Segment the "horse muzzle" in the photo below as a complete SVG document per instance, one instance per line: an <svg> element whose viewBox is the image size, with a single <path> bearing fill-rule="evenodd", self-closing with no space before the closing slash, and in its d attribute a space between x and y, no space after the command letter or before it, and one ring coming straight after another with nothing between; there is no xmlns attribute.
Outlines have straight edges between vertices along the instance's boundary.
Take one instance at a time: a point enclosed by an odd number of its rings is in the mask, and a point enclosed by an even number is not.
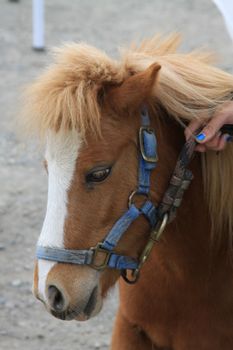
<svg viewBox="0 0 233 350"><path fill-rule="evenodd" d="M71 320L75 319L81 321L86 320L98 314L102 307L102 302L101 289L99 281L99 273L92 269L87 267L68 266L65 264L57 264L53 265L45 278L42 273L46 270L41 269L41 275L40 272L40 261L38 261L39 269L36 263L33 292L36 298L44 304L48 312L49 312L54 316L62 320Z"/></svg>
<svg viewBox="0 0 233 350"><path fill-rule="evenodd" d="M101 310L102 306L102 299L100 295L98 286L95 286L88 296L81 300L75 303L69 302L61 290L54 286L48 286L48 302L46 306L49 312L54 316L62 320L71 320L75 319L81 321L87 320L92 317L96 315Z"/></svg>

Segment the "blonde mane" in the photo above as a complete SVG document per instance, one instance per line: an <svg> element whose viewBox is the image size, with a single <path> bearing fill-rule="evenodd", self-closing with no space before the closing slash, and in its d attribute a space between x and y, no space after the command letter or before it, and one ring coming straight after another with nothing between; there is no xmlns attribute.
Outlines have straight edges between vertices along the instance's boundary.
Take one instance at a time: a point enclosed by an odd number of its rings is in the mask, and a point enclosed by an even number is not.
<svg viewBox="0 0 233 350"><path fill-rule="evenodd" d="M224 102L231 98L233 89L233 76L211 65L212 58L210 54L196 51L186 54L177 52L180 36L172 35L166 39L156 36L150 40L146 40L138 47L134 45L122 52L119 61L112 60L104 53L90 46L83 44L69 44L55 51L55 63L47 69L36 82L27 89L26 93L24 113L27 127L31 130L35 130L43 136L48 129L78 129L81 134L85 135L86 130L91 130L97 134L101 134L101 112L98 102L98 92L103 86L121 84L129 75L145 70L151 63L158 62L162 68L159 74L159 79L154 92L154 97L164 108L167 112L182 124L186 121L205 117L211 118L215 110ZM210 152L203 156L203 177L205 191L214 230L221 238L221 232L228 232L232 246L233 228L233 195L232 191L233 169L233 145L231 144L222 152L218 155Z"/></svg>

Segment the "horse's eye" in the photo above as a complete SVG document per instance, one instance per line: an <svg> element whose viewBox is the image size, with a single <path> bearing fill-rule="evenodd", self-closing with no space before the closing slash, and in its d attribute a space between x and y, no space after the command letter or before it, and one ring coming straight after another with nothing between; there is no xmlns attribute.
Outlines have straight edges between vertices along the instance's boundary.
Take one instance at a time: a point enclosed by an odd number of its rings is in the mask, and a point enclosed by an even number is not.
<svg viewBox="0 0 233 350"><path fill-rule="evenodd" d="M100 167L102 168L96 168L90 171L86 176L86 181L87 183L100 182L104 181L107 178L111 171L111 167L104 167L106 168Z"/></svg>

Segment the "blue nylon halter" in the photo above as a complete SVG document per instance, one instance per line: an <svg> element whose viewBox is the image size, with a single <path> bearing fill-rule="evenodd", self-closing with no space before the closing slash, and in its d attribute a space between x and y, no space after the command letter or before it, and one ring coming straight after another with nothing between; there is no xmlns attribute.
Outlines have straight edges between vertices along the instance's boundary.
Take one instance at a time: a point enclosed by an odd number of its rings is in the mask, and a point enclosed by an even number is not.
<svg viewBox="0 0 233 350"><path fill-rule="evenodd" d="M157 221L157 210L153 203L148 199L148 195L150 191L150 179L152 170L155 169L158 158L157 155L157 143L154 131L150 126L150 120L148 112L146 108L144 108L141 113L141 126L139 134L140 145L139 162L138 187L131 195L129 199L129 208L116 222L105 238L103 242L98 243L96 247L85 250L74 250L49 247L37 246L36 254L37 258L56 262L67 263L82 265L88 265L100 270L107 266L110 268L122 270L135 270L138 268L139 262L131 257L120 255L115 253L114 250L122 236L133 222L141 215L145 216L149 222L151 227L154 228ZM143 205L138 209L132 202L134 195L144 195L147 199ZM96 264L94 260L99 253L104 255L104 262L101 264Z"/></svg>

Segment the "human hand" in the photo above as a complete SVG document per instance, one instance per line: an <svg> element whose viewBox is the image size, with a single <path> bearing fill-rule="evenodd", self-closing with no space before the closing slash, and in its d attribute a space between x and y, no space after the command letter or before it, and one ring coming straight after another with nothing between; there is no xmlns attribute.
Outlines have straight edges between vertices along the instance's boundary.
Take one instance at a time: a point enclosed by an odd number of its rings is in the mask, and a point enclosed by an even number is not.
<svg viewBox="0 0 233 350"><path fill-rule="evenodd" d="M224 124L233 124L233 100L228 102L224 103L221 107L209 121L195 120L191 121L187 128L185 130L185 134L186 140L190 138L195 132L197 130L205 124L204 128L200 132L195 138L199 144L196 146L196 150L200 152L204 152L208 150L220 151L224 149L228 141L233 141L233 137L228 134L222 134L220 130Z"/></svg>

